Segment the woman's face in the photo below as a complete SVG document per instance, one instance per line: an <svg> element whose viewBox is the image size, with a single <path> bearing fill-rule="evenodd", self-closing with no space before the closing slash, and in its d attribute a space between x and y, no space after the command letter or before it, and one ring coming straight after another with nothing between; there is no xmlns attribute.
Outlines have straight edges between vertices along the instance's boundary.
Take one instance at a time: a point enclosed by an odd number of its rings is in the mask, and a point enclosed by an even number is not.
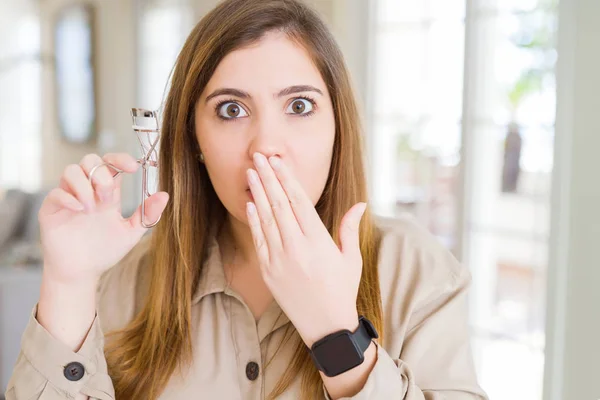
<svg viewBox="0 0 600 400"><path fill-rule="evenodd" d="M208 173L218 196L231 215L240 221L246 222L245 205L251 199L246 178L247 169L254 168L252 157L256 151L268 157L277 155L289 166L313 203L317 203L323 191L330 169L335 132L335 121L330 97L326 85L307 52L281 33L269 33L260 41L251 46L231 52L221 61L200 97L195 110L196 134Z"/></svg>

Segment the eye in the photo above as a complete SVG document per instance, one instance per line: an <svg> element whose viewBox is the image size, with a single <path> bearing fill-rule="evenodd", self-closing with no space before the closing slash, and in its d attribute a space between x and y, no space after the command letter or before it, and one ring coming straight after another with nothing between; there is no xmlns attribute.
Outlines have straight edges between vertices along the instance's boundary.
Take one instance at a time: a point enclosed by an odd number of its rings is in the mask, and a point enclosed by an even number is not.
<svg viewBox="0 0 600 400"><path fill-rule="evenodd" d="M291 103L286 111L286 113L292 114L305 115L312 113L314 107L314 103L309 99L301 98L297 98Z"/></svg>
<svg viewBox="0 0 600 400"><path fill-rule="evenodd" d="M232 119L244 117L248 115L242 106L236 103L231 101L228 101L217 104L217 113L219 118L226 119Z"/></svg>

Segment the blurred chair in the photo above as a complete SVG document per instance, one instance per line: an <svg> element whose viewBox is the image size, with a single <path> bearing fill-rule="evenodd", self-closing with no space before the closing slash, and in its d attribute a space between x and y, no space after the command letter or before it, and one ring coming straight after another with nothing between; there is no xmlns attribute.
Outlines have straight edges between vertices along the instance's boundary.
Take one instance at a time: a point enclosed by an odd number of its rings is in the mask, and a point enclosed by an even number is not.
<svg viewBox="0 0 600 400"><path fill-rule="evenodd" d="M42 259L39 236L39 227L37 219L38 211L47 192L28 193L20 190L10 189L0 200L0 392L4 393L15 362L19 352L21 336L25 328L32 309L39 297L39 289L41 281Z"/></svg>

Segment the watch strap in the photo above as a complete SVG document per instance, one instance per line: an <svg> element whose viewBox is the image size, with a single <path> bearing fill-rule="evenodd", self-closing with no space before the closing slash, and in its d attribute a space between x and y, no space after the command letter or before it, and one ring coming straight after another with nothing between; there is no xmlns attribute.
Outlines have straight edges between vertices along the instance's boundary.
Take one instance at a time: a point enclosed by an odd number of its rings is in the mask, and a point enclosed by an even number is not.
<svg viewBox="0 0 600 400"><path fill-rule="evenodd" d="M356 344L363 354L367 350L371 343L372 339L378 338L378 335L376 331L373 327L370 321L365 318L362 315L359 319L359 325L356 331L352 335L354 339Z"/></svg>

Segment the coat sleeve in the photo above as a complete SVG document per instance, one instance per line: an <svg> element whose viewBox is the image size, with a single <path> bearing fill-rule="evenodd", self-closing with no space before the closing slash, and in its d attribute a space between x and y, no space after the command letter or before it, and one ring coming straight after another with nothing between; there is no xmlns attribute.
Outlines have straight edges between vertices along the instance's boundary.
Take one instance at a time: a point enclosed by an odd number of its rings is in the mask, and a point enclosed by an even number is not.
<svg viewBox="0 0 600 400"><path fill-rule="evenodd" d="M468 269L457 261L452 254L431 235L411 219L393 222L380 251L379 271L382 288L385 287L384 311L385 343L394 342L393 346L377 343L377 360L362 390L350 399L357 400L476 400L488 399L487 395L479 386L476 375L470 341L468 318L467 293L471 283L471 276Z"/></svg>
<svg viewBox="0 0 600 400"><path fill-rule="evenodd" d="M361 400L488 400L486 393L479 387L472 363L472 353L470 347L466 316L466 290L469 280L464 276L457 286L439 295L434 301L418 312L429 314L424 320L407 334L401 354L390 355L382 346L377 345L377 361L367 380L366 384L358 394L348 399Z"/></svg>
<svg viewBox="0 0 600 400"><path fill-rule="evenodd" d="M108 373L107 364L104 353L104 333L124 327L132 318L141 303L142 294L138 294L138 278L139 265L144 259L150 244L150 235L146 235L123 259L101 277L96 293L97 305L96 316L79 351L74 352L60 341L54 338L36 319L37 305L34 307L21 341L21 349L5 394L7 400L39 399L44 400L75 399L86 398L104 400L114 400L115 396L113 383Z"/></svg>
<svg viewBox="0 0 600 400"><path fill-rule="evenodd" d="M104 355L104 339L98 315L94 320L80 351L74 352L61 342L56 339L39 324L36 318L37 304L32 312L29 322L22 337L20 353L7 388L6 400L39 399L48 400L73 399L80 393L88 396L93 399L108 400L115 400L114 391L112 382L108 374L106 361Z"/></svg>

